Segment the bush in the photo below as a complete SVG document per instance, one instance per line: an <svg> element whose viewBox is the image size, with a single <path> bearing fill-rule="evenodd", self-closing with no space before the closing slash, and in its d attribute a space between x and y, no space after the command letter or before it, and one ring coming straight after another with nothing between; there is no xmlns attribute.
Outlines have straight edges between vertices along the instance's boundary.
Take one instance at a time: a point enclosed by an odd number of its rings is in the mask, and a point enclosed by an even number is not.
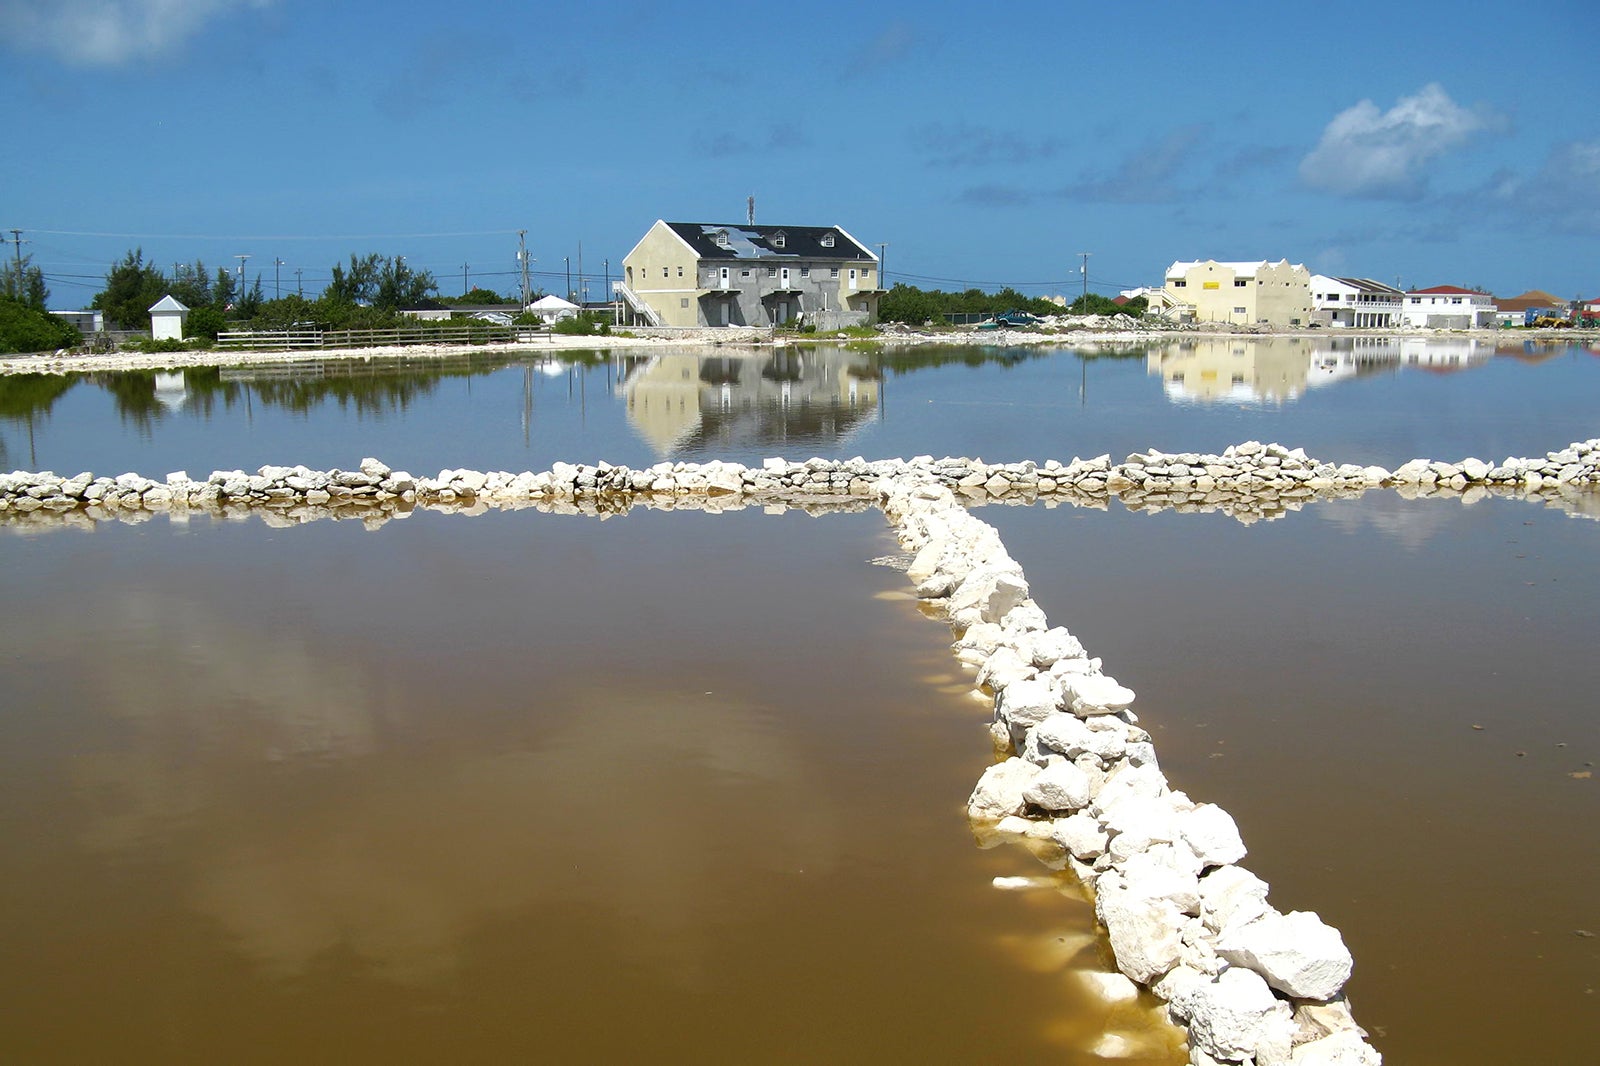
<svg viewBox="0 0 1600 1066"><path fill-rule="evenodd" d="M611 324L592 312L579 312L577 315L557 321L551 328L554 333L577 336L611 335Z"/></svg>
<svg viewBox="0 0 1600 1066"><path fill-rule="evenodd" d="M78 330L69 323L47 312L28 307L14 300L0 297L0 352L13 353L52 351L81 344L82 337Z"/></svg>
<svg viewBox="0 0 1600 1066"><path fill-rule="evenodd" d="M185 323L186 334L196 337L203 337L215 342L219 332L227 328L227 320L222 311L212 306L200 306L190 312Z"/></svg>

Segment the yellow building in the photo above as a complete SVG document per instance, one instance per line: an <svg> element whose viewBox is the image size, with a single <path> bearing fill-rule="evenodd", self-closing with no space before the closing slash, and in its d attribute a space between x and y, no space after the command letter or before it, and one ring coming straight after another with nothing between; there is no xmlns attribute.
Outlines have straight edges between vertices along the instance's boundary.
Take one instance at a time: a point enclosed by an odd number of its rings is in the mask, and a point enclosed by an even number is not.
<svg viewBox="0 0 1600 1066"><path fill-rule="evenodd" d="M1176 261L1166 270L1164 292L1181 314L1196 321L1286 327L1305 326L1313 319L1309 271L1304 265L1281 262L1226 262L1208 261Z"/></svg>

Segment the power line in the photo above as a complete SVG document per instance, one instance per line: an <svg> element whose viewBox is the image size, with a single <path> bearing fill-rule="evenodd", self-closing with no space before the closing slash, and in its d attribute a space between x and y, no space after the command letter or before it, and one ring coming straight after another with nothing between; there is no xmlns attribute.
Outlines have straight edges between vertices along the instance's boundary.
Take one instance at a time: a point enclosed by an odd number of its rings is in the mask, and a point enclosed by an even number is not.
<svg viewBox="0 0 1600 1066"><path fill-rule="evenodd" d="M423 239L498 236L503 236L518 232L513 230L480 231L433 233L295 236L291 235L231 235L127 233L38 229L29 232L65 236L154 240L216 240L245 241L325 241Z"/></svg>

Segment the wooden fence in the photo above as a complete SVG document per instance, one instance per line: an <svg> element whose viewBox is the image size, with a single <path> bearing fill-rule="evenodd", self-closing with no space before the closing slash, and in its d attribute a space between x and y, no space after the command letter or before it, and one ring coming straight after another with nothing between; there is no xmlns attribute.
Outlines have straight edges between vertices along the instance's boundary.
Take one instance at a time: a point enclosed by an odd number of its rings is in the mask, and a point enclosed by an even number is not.
<svg viewBox="0 0 1600 1066"><path fill-rule="evenodd" d="M224 349L249 350L308 350L438 344L462 345L471 344L530 342L546 334L536 327L522 327L484 323L471 326L413 327L384 329L248 331L223 331L218 334L216 347Z"/></svg>

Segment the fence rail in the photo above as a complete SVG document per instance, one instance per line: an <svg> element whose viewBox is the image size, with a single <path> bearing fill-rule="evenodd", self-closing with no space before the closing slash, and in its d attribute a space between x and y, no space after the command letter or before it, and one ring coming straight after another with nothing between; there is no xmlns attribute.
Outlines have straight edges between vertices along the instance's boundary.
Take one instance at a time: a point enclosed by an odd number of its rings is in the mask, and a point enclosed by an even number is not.
<svg viewBox="0 0 1600 1066"><path fill-rule="evenodd" d="M222 331L217 336L217 348L243 350L320 350L332 348L397 346L433 344L480 344L533 341L544 334L538 328L484 324L469 326L433 328L414 327L383 329L247 331Z"/></svg>

